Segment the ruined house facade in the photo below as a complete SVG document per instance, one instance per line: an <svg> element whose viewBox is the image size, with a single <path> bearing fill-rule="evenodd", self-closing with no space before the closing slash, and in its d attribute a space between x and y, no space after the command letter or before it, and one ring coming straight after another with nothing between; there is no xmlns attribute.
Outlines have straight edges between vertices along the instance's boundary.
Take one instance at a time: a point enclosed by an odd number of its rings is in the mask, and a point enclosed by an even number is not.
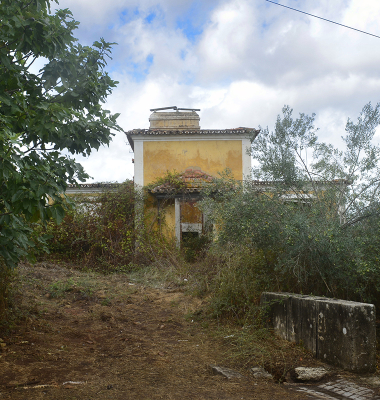
<svg viewBox="0 0 380 400"><path fill-rule="evenodd" d="M168 236L174 236L179 242L187 235L198 235L204 233L206 228L206 218L196 206L196 202L200 199L201 189L204 184L228 169L235 180L243 180L251 175L251 159L247 151L253 138L258 134L259 130L248 128L222 129L201 129L199 115L195 109L177 109L177 107L172 107L165 109L153 109L149 119L150 123L149 129L135 129L125 133L134 152L134 182L137 187L144 187L175 171L184 184L181 191L175 191L170 185L163 182L149 191L155 199L155 205L157 213L165 206L165 231Z"/></svg>
<svg viewBox="0 0 380 400"><path fill-rule="evenodd" d="M186 236L201 235L207 231L207 215L203 214L196 204L201 198L204 187L221 173L227 169L235 180L243 181L251 179L251 158L248 152L252 141L260 131L253 128L215 129L201 129L199 115L195 109L186 110L170 107L166 109L153 109L149 119L150 125L148 129L134 129L125 133L134 154L134 183L136 188L150 187L151 198L145 205L145 214L150 213L165 236L175 238L179 244ZM97 194L105 191L116 190L119 184L99 184L70 185L65 193L69 195L83 194L95 198ZM305 191L298 192L288 191L283 193L282 197L285 202L294 203L310 203L316 197L312 186ZM343 180L314 182L314 186L322 193L333 185L338 193L344 193L350 182ZM259 192L273 192L276 181L251 181L250 184ZM182 184L179 189L164 177L173 172ZM343 196L337 198L339 215L343 207L340 203ZM159 217L164 214L164 218Z"/></svg>

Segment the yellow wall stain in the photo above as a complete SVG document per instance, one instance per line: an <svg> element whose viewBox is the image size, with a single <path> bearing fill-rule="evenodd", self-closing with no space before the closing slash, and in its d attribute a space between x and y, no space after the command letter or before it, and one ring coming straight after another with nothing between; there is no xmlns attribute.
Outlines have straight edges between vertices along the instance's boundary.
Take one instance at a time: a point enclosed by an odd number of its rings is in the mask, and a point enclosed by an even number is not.
<svg viewBox="0 0 380 400"><path fill-rule="evenodd" d="M165 207L164 218L161 225L161 231L165 238L175 239L175 210L174 199L172 202Z"/></svg>
<svg viewBox="0 0 380 400"><path fill-rule="evenodd" d="M172 199L160 200L160 212L158 208L157 200L153 196L149 196L144 205L144 221L149 230L153 230L160 233L167 239L175 239L175 203L174 198Z"/></svg>
<svg viewBox="0 0 380 400"><path fill-rule="evenodd" d="M177 141L148 141L144 142L143 158L144 168L144 185L149 184L157 178L163 176L169 171L183 172L186 168L195 166L200 168L204 172L216 177L227 168L231 170L233 177L238 180L242 180L242 144L241 140L211 140L193 141L179 140Z"/></svg>

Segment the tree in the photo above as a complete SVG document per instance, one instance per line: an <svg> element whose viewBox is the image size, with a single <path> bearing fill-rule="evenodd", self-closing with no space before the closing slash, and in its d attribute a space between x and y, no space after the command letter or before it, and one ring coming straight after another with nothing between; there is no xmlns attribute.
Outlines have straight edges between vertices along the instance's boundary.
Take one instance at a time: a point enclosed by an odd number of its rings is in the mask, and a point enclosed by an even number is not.
<svg viewBox="0 0 380 400"><path fill-rule="evenodd" d="M220 249L235 247L242 248L241 254L248 248L253 260L258 260L266 267L259 272L269 278L263 283L275 285L264 289L310 293L363 301L372 301L380 306L380 253L378 245L380 241L380 207L379 203L380 167L380 147L374 141L375 130L380 125L380 103L373 107L370 103L365 105L356 122L348 120L346 127L346 135L342 138L345 145L342 149L334 148L331 144L321 143L318 139L313 117L301 113L298 119L293 119L291 110L287 105L283 109L283 115L277 118L274 131L262 129L260 134L252 143L252 153L256 166L253 171L255 180L249 181L224 196L222 203L208 198L206 202L218 227L217 238ZM258 282L263 276L253 276L252 281Z"/></svg>
<svg viewBox="0 0 380 400"><path fill-rule="evenodd" d="M283 117L278 116L274 131L270 132L268 128L262 130L257 139L252 142L251 154L259 165L253 171L255 177L276 182L284 189L292 189L297 196L302 197L305 187L317 199L326 198L326 194L332 191L335 204L335 211L341 215L342 228L379 213L378 200L380 185L380 146L373 142L375 131L380 123L380 102L374 107L369 103L363 107L356 123L348 119L346 126L346 135L342 137L345 147L341 150L330 144L319 142L316 134L317 130L313 125L315 114L308 116L302 113L296 120L292 118L292 109L288 106L283 107ZM317 184L323 182L325 185Z"/></svg>
<svg viewBox="0 0 380 400"><path fill-rule="evenodd" d="M111 130L121 130L116 121L117 116L102 108L102 104L118 82L113 81L104 70L113 44L101 39L90 46L81 46L73 36L73 32L79 25L68 9L59 10L52 14L50 8L50 0L1 0L0 5L0 260L7 268L15 267L22 256L28 256L28 251L35 241L44 241L44 237L32 238L30 224L37 221L44 222L52 218L58 222L62 220L67 206L63 194L68 184L85 180L88 176L72 156L79 154L87 156L102 145L108 145L113 134ZM34 66L43 62L44 66L39 70Z"/></svg>

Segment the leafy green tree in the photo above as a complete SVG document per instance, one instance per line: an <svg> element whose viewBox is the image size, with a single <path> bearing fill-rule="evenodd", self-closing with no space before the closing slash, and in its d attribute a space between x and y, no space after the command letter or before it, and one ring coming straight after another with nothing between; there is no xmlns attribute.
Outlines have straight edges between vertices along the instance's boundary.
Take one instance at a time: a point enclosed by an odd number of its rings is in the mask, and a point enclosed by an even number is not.
<svg viewBox="0 0 380 400"><path fill-rule="evenodd" d="M42 220L44 222L51 218L60 222L64 216L66 205L62 195L68 185L85 180L88 176L72 156L79 154L86 156L102 145L108 145L113 135L111 131L120 129L116 122L117 116L102 108L102 104L116 84L105 71L106 61L110 54L112 44L101 39L90 46L82 46L72 35L79 23L73 19L71 12L67 9L51 13L49 0L1 0L0 5L0 259L8 268L16 265L20 258L27 255L35 240L44 241L43 236L32 240L30 223ZM35 65L43 65L39 70Z"/></svg>
<svg viewBox="0 0 380 400"><path fill-rule="evenodd" d="M305 198L304 194L305 190L317 199L326 198L327 193L333 192L336 213L340 213L342 226L347 226L378 213L378 197L380 186L380 146L374 142L375 132L380 123L380 102L374 108L369 102L363 108L356 122L348 119L346 126L346 135L342 137L345 146L342 150L334 147L333 145L319 142L316 134L317 130L313 125L315 115L309 116L302 114L296 119L292 118L292 110L288 105L283 108L283 116L278 116L274 131L270 132L268 128L262 130L259 136L252 143L251 154L258 165L253 171L256 178L271 181L282 189L291 189L297 198Z"/></svg>
<svg viewBox="0 0 380 400"><path fill-rule="evenodd" d="M254 174L258 179L265 180L269 180L273 182L280 182L285 185L292 186L306 180L312 178L308 166L307 160L308 152L317 142L316 130L313 124L315 115L309 116L301 113L299 118L295 120L292 117L293 110L288 106L284 106L282 110L283 116L278 115L276 122L274 131L270 132L268 128L262 129L257 137L252 143L251 153L258 166L253 170Z"/></svg>
<svg viewBox="0 0 380 400"><path fill-rule="evenodd" d="M277 290L310 293L363 301L372 301L380 306L380 251L378 245L380 241L380 208L378 199L380 179L380 147L374 141L375 130L380 123L380 103L374 107L369 103L362 110L356 122L348 120L344 138L345 148L337 149L331 145L319 142L314 125L314 116L301 115L293 120L291 108L284 106L282 116L278 116L274 131L263 129L260 134L252 143L252 154L256 165L253 172L255 180L233 185L233 189L220 200L206 199L204 204L217 226L217 246L222 253L226 248L230 254L245 254L249 248L253 259L261 265L259 273L249 275L254 283L263 282L262 290ZM234 269L236 274L248 268L245 264ZM244 248L238 251L231 251L231 247ZM269 278L263 280L262 273ZM229 281L239 282L229 277Z"/></svg>

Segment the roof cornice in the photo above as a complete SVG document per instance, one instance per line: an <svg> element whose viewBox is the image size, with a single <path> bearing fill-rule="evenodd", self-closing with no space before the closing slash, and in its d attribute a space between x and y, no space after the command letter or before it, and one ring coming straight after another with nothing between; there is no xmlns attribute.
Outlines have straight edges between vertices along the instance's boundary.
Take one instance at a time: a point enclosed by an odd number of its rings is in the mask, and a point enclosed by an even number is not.
<svg viewBox="0 0 380 400"><path fill-rule="evenodd" d="M136 129L125 132L125 133L132 148L134 150L134 139L151 140L159 139L170 137L180 137L183 139L193 137L200 137L213 139L213 137L218 136L242 138L243 137L252 137L254 138L259 134L260 130L252 128L240 127L242 128L226 129L205 129L183 130L176 129L170 130L154 129Z"/></svg>

